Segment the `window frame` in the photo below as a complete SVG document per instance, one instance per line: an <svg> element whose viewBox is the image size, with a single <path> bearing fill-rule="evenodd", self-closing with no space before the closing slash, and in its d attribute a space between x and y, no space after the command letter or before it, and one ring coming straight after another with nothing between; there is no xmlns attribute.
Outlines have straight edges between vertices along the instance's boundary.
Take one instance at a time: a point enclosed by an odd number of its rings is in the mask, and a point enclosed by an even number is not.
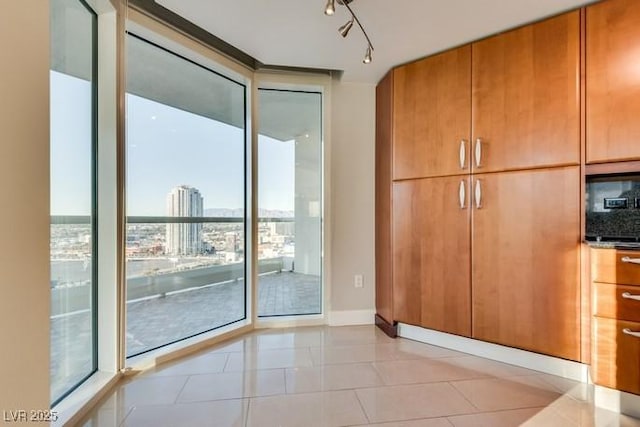
<svg viewBox="0 0 640 427"><path fill-rule="evenodd" d="M99 123L98 110L99 101L98 96L99 76L98 63L99 53L98 26L99 14L84 0L75 0L91 15L91 65L92 69L91 76L91 170L91 211L89 220L91 235L91 297L90 304L92 337L91 335L92 363L90 372L63 393L56 399L50 398L50 407L53 408L65 399L80 387L98 371L99 359L99 354L98 293L98 282L99 278L98 269L98 250L99 246L98 225L98 130ZM79 222L72 221L67 223L84 223L80 219ZM51 219L54 216L50 214Z"/></svg>
<svg viewBox="0 0 640 427"><path fill-rule="evenodd" d="M233 75L235 73L224 73L225 66L220 64L216 66L201 58L196 59L193 51L188 47L178 48L160 40L149 30L134 25L134 28L125 30L125 38L132 37L179 59L242 87L244 104L243 161L243 205L244 213L243 222L244 244L245 252L243 264L244 280L245 284L243 291L243 317L239 319L192 334L143 351L128 355L125 340L123 352L125 360L125 364L132 363L136 364L146 359L180 346L191 341L225 332L230 328L236 327L240 328L251 322L252 315L251 304L251 294L252 282L251 278L252 264L249 256L253 251L248 249L251 244L250 197L250 184L249 163L251 159L249 146L250 140L251 124L249 119L251 101L249 96L251 92L250 81ZM135 222L130 222L129 218L146 218L155 221L165 217L148 217L130 216L125 210L125 235L127 225ZM127 277L125 277L123 302L125 318L127 313L126 304ZM126 171L126 152L128 141L126 136L122 156L124 163L123 167ZM197 218L206 222L212 222L210 217ZM127 187L125 183L123 196L126 200ZM129 93L124 86L123 90L125 98ZM126 256L123 267L126 272ZM126 334L126 320L123 328Z"/></svg>
<svg viewBox="0 0 640 427"><path fill-rule="evenodd" d="M259 121L258 100L259 89L282 91L320 93L321 97L321 168L321 233L320 237L321 275L321 314L312 314L269 316L261 317L257 315L257 305L258 277L255 278L253 289L256 305L253 321L256 329L267 328L280 328L300 326L314 326L330 324L331 300L331 217L330 213L331 197L330 191L331 185L331 165L330 161L331 141L330 131L331 127L331 97L332 77L327 75L297 73L283 73L267 71L255 71L255 93L256 113ZM256 210L259 198L257 180L258 157L257 156L259 123L254 123L254 143L256 152L254 170L256 177L254 194ZM255 262L257 266L257 250ZM258 218L256 213L256 228ZM257 234L255 247L257 248Z"/></svg>

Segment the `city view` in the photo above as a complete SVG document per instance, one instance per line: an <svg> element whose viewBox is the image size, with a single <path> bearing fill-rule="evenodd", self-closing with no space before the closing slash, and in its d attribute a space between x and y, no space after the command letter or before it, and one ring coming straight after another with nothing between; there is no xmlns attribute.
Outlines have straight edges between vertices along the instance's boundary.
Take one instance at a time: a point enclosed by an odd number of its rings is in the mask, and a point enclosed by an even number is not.
<svg viewBox="0 0 640 427"><path fill-rule="evenodd" d="M202 223L146 223L130 222L127 226L127 354L132 355L244 318L244 263L245 249L243 208L202 209ZM71 384L80 381L84 372L90 369L91 361L86 355L91 354L91 321L92 245L90 224L53 223L51 227L51 243L52 333L51 338L52 350L51 367L53 379L53 395L57 396ZM260 217L270 221L259 222L260 289L264 295L259 300L261 314L277 314L284 309L268 302L277 287L278 293L287 287L297 287L299 292L312 290L315 302L299 311L319 312L319 276L293 281L282 278L281 272L295 277L302 276L292 272L295 243L293 212L263 210ZM169 209L166 217L152 218L158 221L168 221L172 216L189 217L184 211L171 215Z"/></svg>
<svg viewBox="0 0 640 427"><path fill-rule="evenodd" d="M247 318L250 288L246 282L248 228L245 219L246 175L245 87L136 38L129 37L130 69L144 67L127 79L126 206L125 268L126 272L125 356L132 357ZM258 183L257 268L256 299L258 316L285 316L322 313L321 260L321 186L319 94L261 91L262 126L274 122L258 134ZM103 319L93 288L115 287L117 283L94 278L100 251L94 253L92 205L96 199L92 141L92 83L89 79L51 70L51 332L51 396L54 403L97 369L96 337ZM161 81L165 70L172 67L171 75L190 76L179 82L172 78L151 88L143 78L149 66ZM312 118L310 123L296 124L300 117ZM197 87L209 87L212 92L191 91Z"/></svg>

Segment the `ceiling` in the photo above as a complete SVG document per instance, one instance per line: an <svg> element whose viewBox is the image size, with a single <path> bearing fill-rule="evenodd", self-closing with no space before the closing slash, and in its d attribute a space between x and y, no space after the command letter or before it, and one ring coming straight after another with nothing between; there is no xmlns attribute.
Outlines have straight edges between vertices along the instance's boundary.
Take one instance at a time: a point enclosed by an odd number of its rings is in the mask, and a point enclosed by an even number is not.
<svg viewBox="0 0 640 427"><path fill-rule="evenodd" d="M217 37L250 55L262 63L272 65L341 70L343 81L367 83L377 83L391 67L511 28L593 2L593 0L356 0L350 5L366 29L375 48L372 63L362 64L367 44L364 37L356 26L344 40L336 29L349 19L348 10L336 3L336 13L331 17L323 15L325 0L155 0L158 4L178 14Z"/></svg>

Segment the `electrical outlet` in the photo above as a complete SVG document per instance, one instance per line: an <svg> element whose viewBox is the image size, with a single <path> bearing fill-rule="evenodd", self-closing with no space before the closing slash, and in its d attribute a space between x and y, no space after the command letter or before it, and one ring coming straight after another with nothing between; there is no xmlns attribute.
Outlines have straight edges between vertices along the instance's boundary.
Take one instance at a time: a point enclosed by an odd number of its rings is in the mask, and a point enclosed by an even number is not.
<svg viewBox="0 0 640 427"><path fill-rule="evenodd" d="M361 274L356 274L354 277L354 287L357 288L362 288L363 286L363 275Z"/></svg>

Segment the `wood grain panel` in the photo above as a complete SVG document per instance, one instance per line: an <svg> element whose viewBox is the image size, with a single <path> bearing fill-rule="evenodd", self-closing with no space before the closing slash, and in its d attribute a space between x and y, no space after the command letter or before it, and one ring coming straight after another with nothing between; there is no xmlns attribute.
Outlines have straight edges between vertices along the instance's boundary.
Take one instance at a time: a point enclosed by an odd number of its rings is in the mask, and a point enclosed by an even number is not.
<svg viewBox="0 0 640 427"><path fill-rule="evenodd" d="M615 285L606 283L600 283L594 282L593 309L593 314L597 316L628 321L640 322L640 287L619 285ZM637 297L638 300L622 297L626 294Z"/></svg>
<svg viewBox="0 0 640 427"><path fill-rule="evenodd" d="M472 54L472 138L474 142L479 138L483 141L482 160L480 169L473 166L475 172L500 171L535 167L580 164L579 105L579 12L576 11L530 25L474 43Z"/></svg>
<svg viewBox="0 0 640 427"><path fill-rule="evenodd" d="M425 219L428 215L428 205L420 185L421 180L409 180L393 183L393 190L393 267L394 315L397 321L414 325L421 326L421 279L424 272L424 250L428 237L424 224Z"/></svg>
<svg viewBox="0 0 640 427"><path fill-rule="evenodd" d="M591 252L592 266L592 280L598 282L640 286L640 264L628 262L624 262L625 259L636 260L640 263L640 251L630 251L611 249L604 249L592 248Z"/></svg>
<svg viewBox="0 0 640 427"><path fill-rule="evenodd" d="M479 339L573 360L580 360L580 296L579 273L580 221L579 166L540 170L475 175L474 182L480 180L482 191L482 207L472 211L472 243L473 337Z"/></svg>
<svg viewBox="0 0 640 427"><path fill-rule="evenodd" d="M640 332L640 323L620 321L594 317L594 335L593 339L594 345L591 373L594 383L604 386L640 395L640 339L623 333L623 329L627 328L633 331Z"/></svg>
<svg viewBox="0 0 640 427"><path fill-rule="evenodd" d="M471 330L470 241L469 176L460 176L410 180L394 183L393 207L394 213L393 245L394 259L393 279L394 285L394 311L397 320L455 334L470 336ZM461 182L465 189L464 208L461 208L459 194Z"/></svg>
<svg viewBox="0 0 640 427"><path fill-rule="evenodd" d="M391 154L393 119L392 101L393 97L393 72L390 72L378 85L376 89L376 138L375 167L375 232L376 284L376 313L389 323L394 322L393 309L391 231L392 225L391 220L392 212L391 197L392 185Z"/></svg>
<svg viewBox="0 0 640 427"><path fill-rule="evenodd" d="M465 140L466 154L465 171L469 171L469 153L471 93L471 47L467 45L399 67L395 70L394 81L394 179L403 179L452 175L462 174L462 170L459 162L460 140Z"/></svg>
<svg viewBox="0 0 640 427"><path fill-rule="evenodd" d="M636 0L617 0L600 2L587 8L586 25L586 101L587 119L586 123L587 153L587 163L640 159L640 73L640 64L637 59L640 53L640 2Z"/></svg>
<svg viewBox="0 0 640 427"><path fill-rule="evenodd" d="M423 205L414 211L417 217L405 218L419 227L414 229L412 236L401 236L410 239L412 249L420 251L419 264L412 265L408 271L398 273L403 274L404 280L413 280L421 284L421 325L427 328L469 337L471 333L471 282L470 271L471 265L469 187L471 179L467 176L425 179L400 185L411 185L414 202ZM465 187L464 208L461 207L459 193L461 184Z"/></svg>

